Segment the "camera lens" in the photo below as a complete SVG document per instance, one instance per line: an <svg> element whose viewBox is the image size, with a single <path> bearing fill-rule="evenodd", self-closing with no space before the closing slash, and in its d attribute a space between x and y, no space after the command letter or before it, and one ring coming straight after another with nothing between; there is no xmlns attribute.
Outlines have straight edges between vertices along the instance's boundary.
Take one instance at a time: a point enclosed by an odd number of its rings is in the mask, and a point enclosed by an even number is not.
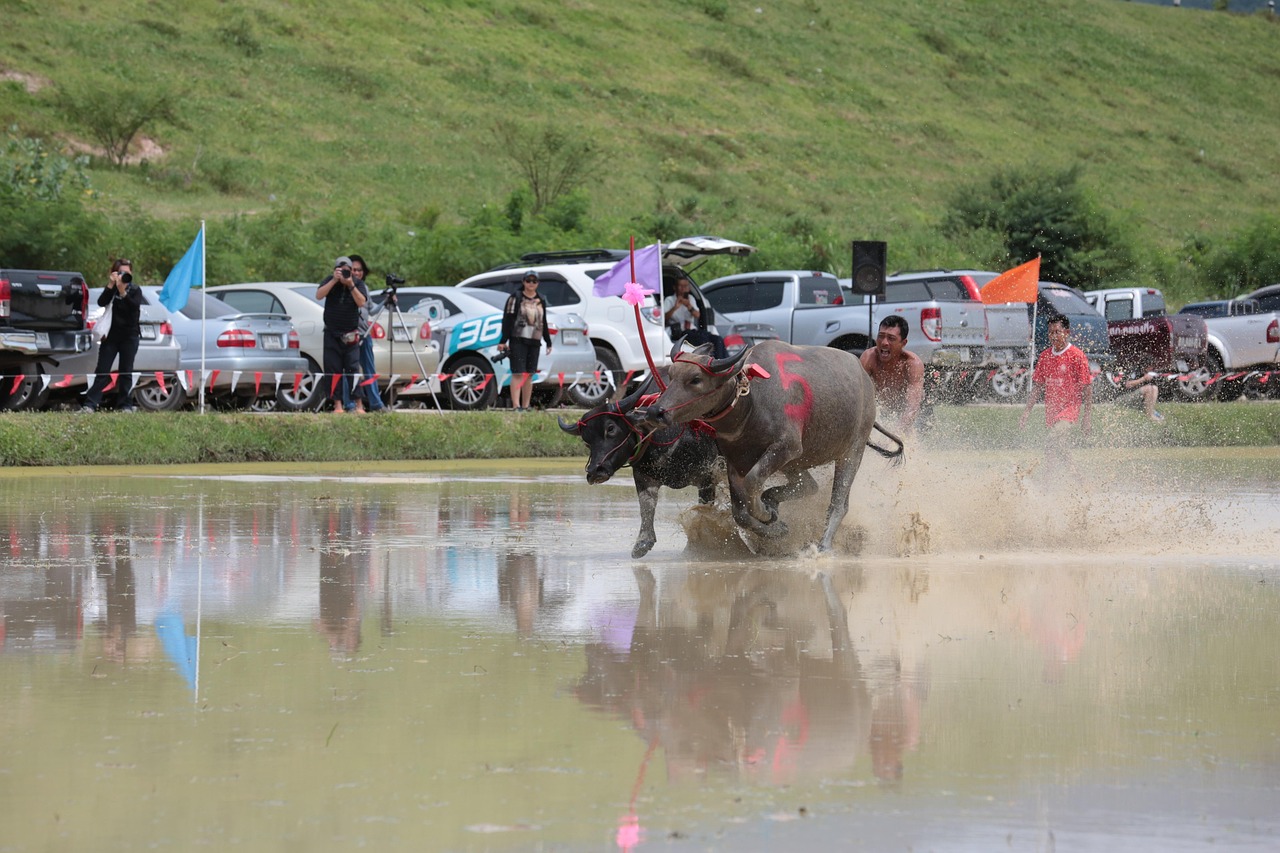
<svg viewBox="0 0 1280 853"><path fill-rule="evenodd" d="M123 283L128 284L132 283L133 278L131 274L127 271L120 274L120 279Z"/></svg>

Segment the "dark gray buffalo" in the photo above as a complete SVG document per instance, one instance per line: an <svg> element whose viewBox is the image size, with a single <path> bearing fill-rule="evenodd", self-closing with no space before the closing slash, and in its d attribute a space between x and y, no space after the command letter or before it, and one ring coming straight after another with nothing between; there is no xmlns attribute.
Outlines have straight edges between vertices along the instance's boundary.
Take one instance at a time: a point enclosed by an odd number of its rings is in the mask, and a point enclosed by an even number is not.
<svg viewBox="0 0 1280 853"><path fill-rule="evenodd" d="M640 432L627 418L639 398L653 387L651 382L618 403L601 404L588 411L574 425L558 419L562 430L579 436L590 450L585 474L588 483L595 485L607 481L623 466L630 464L641 511L641 526L631 553L633 558L643 557L656 543L654 520L659 489L662 485L675 490L697 485L700 503L711 503L715 497L714 471L718 453L715 441L706 434L699 434L684 425L659 428L647 435Z"/></svg>
<svg viewBox="0 0 1280 853"><path fill-rule="evenodd" d="M833 488L820 550L830 550L836 532L848 509L849 494L866 446L897 462L902 457L902 442L876 425L875 389L872 381L854 355L834 348L790 345L779 341L765 341L732 358L714 360L705 345L691 352L673 349L667 389L650 405L637 407L630 415L634 424L667 428L696 421L708 422L716 432L715 441L726 462L734 519L743 528L763 537L782 537L788 530L776 513L780 502L814 493L818 487L808 469L834 462ZM867 441L874 427L898 443L897 451L887 451ZM785 475L787 483L764 490L765 483L775 472Z"/></svg>

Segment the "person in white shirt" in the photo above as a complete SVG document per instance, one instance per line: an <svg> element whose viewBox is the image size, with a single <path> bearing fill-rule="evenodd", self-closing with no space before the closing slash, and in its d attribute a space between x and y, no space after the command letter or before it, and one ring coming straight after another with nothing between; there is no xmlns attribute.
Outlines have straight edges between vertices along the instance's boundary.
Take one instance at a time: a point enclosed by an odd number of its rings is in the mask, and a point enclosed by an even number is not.
<svg viewBox="0 0 1280 853"><path fill-rule="evenodd" d="M685 274L679 273L676 282L676 292L663 301L664 322L674 342L684 338L691 344L695 346L706 343L712 344L716 358L723 358L727 356L724 342L721 337L706 330L706 325L702 320L702 309L692 293L692 282Z"/></svg>

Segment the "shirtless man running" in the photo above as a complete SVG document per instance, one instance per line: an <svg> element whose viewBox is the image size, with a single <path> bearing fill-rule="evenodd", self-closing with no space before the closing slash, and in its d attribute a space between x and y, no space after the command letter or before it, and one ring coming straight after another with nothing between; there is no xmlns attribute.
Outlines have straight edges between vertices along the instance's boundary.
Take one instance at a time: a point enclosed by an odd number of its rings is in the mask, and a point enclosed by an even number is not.
<svg viewBox="0 0 1280 853"><path fill-rule="evenodd" d="M922 360L913 353L905 350L908 333L908 325L904 318L892 314L880 323L875 346L864 351L861 357L861 363L876 385L878 406L896 415L901 429L913 429L924 400L924 366Z"/></svg>

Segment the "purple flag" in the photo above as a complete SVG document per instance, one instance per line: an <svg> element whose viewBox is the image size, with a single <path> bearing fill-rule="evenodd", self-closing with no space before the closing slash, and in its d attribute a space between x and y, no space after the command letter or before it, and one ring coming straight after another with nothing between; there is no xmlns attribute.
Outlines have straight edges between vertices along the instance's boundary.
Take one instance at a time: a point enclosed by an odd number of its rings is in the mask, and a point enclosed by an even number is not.
<svg viewBox="0 0 1280 853"><path fill-rule="evenodd" d="M635 251L634 256L636 282L643 286L646 291L660 293L662 281L662 256L660 243L656 243ZM628 257L621 260L610 269L595 280L593 291L595 296L622 296L626 290L626 284L631 281L631 259Z"/></svg>

